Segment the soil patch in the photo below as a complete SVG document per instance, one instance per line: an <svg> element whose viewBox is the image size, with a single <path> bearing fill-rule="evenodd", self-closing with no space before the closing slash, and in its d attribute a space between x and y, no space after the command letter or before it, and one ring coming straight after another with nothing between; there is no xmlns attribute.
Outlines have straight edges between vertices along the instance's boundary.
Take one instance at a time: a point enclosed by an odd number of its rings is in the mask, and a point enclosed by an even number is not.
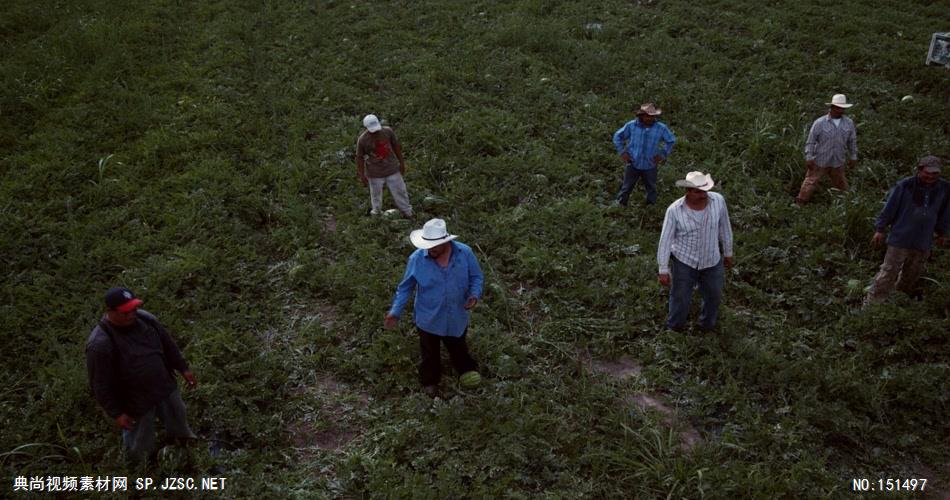
<svg viewBox="0 0 950 500"><path fill-rule="evenodd" d="M305 454L316 449L322 450L339 451L359 436L358 432L360 416L369 405L370 399L368 395L359 391L344 383L336 380L328 374L323 374L316 379L313 384L299 389L295 393L305 405L313 409L305 414L290 427L291 441L298 450Z"/></svg>

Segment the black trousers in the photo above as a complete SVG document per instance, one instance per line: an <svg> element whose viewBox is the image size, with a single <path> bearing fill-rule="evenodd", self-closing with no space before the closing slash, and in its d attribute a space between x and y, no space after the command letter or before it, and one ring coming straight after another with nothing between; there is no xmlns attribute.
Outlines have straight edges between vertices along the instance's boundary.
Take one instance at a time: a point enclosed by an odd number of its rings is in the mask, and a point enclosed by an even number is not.
<svg viewBox="0 0 950 500"><path fill-rule="evenodd" d="M441 376L441 357L440 342L444 343L448 352L454 369L460 375L469 371L477 370L477 365L468 350L465 337L467 330L459 337L440 336L423 331L417 327L420 342L421 360L418 370L421 384L425 386L440 384Z"/></svg>

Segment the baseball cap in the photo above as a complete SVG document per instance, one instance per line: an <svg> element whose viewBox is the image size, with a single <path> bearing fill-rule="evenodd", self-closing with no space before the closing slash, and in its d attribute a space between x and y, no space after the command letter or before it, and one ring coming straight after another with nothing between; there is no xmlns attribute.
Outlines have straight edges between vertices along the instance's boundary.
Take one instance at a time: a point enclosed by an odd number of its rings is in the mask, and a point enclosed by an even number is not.
<svg viewBox="0 0 950 500"><path fill-rule="evenodd" d="M105 295L105 303L107 307L112 310L116 310L122 312L128 312L135 309L141 305L143 301L137 298L133 292L127 288L121 287L109 288Z"/></svg>
<svg viewBox="0 0 950 500"><path fill-rule="evenodd" d="M929 173L937 173L941 172L942 162L939 157L933 155L929 155L920 159L918 166L923 168L923 170Z"/></svg>
<svg viewBox="0 0 950 500"><path fill-rule="evenodd" d="M382 127L379 120L377 116L373 114L369 114L364 117L363 122L364 127L370 132L373 133L379 131Z"/></svg>

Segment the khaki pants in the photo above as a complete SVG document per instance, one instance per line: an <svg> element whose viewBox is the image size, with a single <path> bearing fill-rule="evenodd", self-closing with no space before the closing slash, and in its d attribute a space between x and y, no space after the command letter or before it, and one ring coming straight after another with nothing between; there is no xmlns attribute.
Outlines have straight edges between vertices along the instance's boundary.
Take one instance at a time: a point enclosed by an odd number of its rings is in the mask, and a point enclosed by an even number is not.
<svg viewBox="0 0 950 500"><path fill-rule="evenodd" d="M845 175L845 166L835 167L809 167L807 169L805 178L801 186L799 194L796 200L800 202L808 202L816 188L818 183L823 176L827 175L834 187L842 191L847 191L848 185Z"/></svg>
<svg viewBox="0 0 950 500"><path fill-rule="evenodd" d="M898 290L912 295L915 291L917 281L924 269L925 264L931 251L898 248L893 246L888 246L884 261L872 284L865 300L865 304L874 304L883 302L887 297L896 284Z"/></svg>

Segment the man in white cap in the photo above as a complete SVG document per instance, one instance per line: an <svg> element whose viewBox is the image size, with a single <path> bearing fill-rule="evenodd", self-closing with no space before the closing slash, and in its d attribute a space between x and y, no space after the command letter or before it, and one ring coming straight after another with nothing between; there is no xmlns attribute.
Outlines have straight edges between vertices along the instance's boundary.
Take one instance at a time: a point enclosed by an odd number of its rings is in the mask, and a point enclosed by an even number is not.
<svg viewBox="0 0 950 500"><path fill-rule="evenodd" d="M613 134L613 142L617 151L625 163L624 179L621 189L617 196L617 204L627 206L630 195L638 180L642 178L646 193L646 203L651 205L656 203L657 195L656 191L657 167L669 156L676 141L675 137L668 127L656 118L663 113L650 102L640 106L636 113L637 118L628 122Z"/></svg>
<svg viewBox="0 0 950 500"><path fill-rule="evenodd" d="M357 173L359 181L370 188L371 214L376 215L381 213L383 186L387 186L397 207L405 217L411 218L413 214L403 176L405 172L405 164L400 143L391 127L383 127L376 115L370 114L363 118L365 131L358 137L356 151Z"/></svg>
<svg viewBox="0 0 950 500"><path fill-rule="evenodd" d="M708 191L715 185L710 175L695 171L687 174L685 180L676 181L676 186L686 188L685 196L674 201L666 211L657 252L660 285L672 286L669 296L669 311L667 327L679 331L686 327L693 288L698 284L702 298L702 306L699 319L701 328L707 331L713 330L716 325L724 280L724 267L733 267L733 235L725 200L720 194Z"/></svg>
<svg viewBox="0 0 950 500"><path fill-rule="evenodd" d="M895 284L898 289L912 296L920 296L916 284L930 254L933 241L939 246L945 245L945 236L950 226L950 183L940 178L942 163L940 158L929 155L919 159L916 175L901 179L890 192L885 205L875 223L876 231L872 238L872 244L879 246L885 242L885 232L889 226L892 230L886 239L887 249L884 261L870 288L865 300L865 305L883 302L887 298Z"/></svg>
<svg viewBox="0 0 950 500"><path fill-rule="evenodd" d="M470 311L477 303L481 295L484 279L476 258L470 247L455 240L457 235L448 234L444 220L436 218L426 222L422 229L411 232L410 239L417 250L410 255L404 275L396 290L392 305L384 320L384 328L389 329L395 328L402 312L415 290L414 318L420 342L421 356L419 375L425 393L434 397L438 395L441 376L440 342L446 345L452 363L463 385L469 387L477 386L480 381L476 363L469 353L466 342Z"/></svg>
<svg viewBox="0 0 950 500"><path fill-rule="evenodd" d="M858 156L855 125L849 117L844 116L845 110L853 106L843 94L836 94L828 104L829 108L828 113L814 121L805 143L806 175L795 201L799 206L808 203L821 178L827 175L836 189L847 191L848 187L844 166L852 168L856 165Z"/></svg>

